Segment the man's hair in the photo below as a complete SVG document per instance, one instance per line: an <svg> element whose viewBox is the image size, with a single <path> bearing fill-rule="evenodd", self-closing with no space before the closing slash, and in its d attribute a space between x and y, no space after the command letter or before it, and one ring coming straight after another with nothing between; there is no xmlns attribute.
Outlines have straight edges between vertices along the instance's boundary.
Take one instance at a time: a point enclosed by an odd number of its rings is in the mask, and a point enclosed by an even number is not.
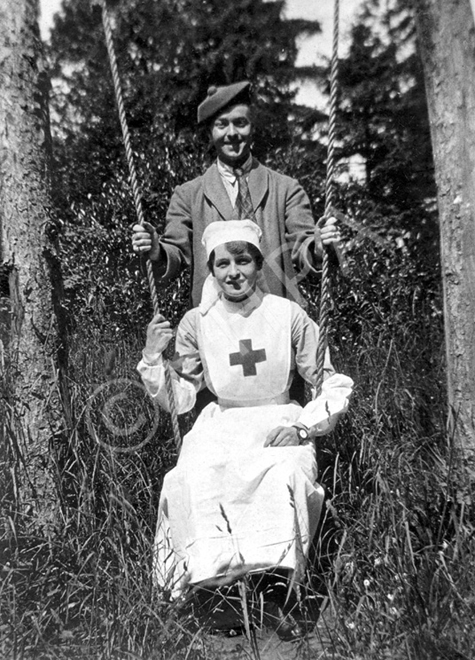
<svg viewBox="0 0 475 660"><path fill-rule="evenodd" d="M253 244L246 241L232 241L224 244L229 253L235 256L248 252L255 262L258 270L261 270L263 265L263 256L259 249ZM207 264L211 273L214 274L215 250L213 250L210 254Z"/></svg>

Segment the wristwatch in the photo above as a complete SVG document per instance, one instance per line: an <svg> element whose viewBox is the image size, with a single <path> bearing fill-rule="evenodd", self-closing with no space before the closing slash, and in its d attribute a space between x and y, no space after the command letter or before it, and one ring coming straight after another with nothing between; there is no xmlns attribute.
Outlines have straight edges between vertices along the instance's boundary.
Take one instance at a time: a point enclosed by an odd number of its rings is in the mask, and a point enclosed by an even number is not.
<svg viewBox="0 0 475 660"><path fill-rule="evenodd" d="M301 443L309 439L309 432L308 428L303 425L293 425L295 429L296 428L297 432L300 442Z"/></svg>

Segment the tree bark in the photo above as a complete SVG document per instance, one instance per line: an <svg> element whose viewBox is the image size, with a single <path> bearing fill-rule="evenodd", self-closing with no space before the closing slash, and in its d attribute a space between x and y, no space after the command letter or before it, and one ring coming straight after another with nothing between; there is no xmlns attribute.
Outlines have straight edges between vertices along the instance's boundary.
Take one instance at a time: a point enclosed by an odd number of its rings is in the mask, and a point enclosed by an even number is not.
<svg viewBox="0 0 475 660"><path fill-rule="evenodd" d="M15 515L33 527L49 530L53 527L57 509L52 446L62 427L63 419L57 365L58 349L56 316L54 312L51 279L54 260L54 242L51 238L55 228L49 194L49 128L47 104L47 81L37 21L38 0L0 0L0 324L1 382L2 392L1 403L0 438L4 463L3 486L13 496Z"/></svg>
<svg viewBox="0 0 475 660"><path fill-rule="evenodd" d="M475 450L475 28L469 0L419 0L417 18L419 38L421 43L434 155L440 220L442 275L443 281L447 363L448 392L451 415L449 428L463 456L473 461Z"/></svg>

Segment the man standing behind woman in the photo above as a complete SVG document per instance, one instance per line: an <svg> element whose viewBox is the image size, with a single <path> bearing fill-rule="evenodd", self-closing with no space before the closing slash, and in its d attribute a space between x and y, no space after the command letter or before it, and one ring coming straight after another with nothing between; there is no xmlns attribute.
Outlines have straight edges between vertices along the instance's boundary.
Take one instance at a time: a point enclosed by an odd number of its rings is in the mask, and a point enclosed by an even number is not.
<svg viewBox="0 0 475 660"><path fill-rule="evenodd" d="M323 246L339 243L340 235L334 218L328 218L321 229L316 228L307 194L296 180L265 167L252 156L251 147L254 134L254 115L250 95L250 82L244 81L221 87L210 87L206 98L198 108L198 123L208 127L217 158L204 174L177 187L172 196L167 214L165 231L160 238L152 225L134 225L132 241L134 252L150 257L156 278L165 282L177 277L184 267L190 267L192 278L192 302L194 307L200 303L203 284L207 275L206 254L202 244L202 236L206 226L215 221L251 219L260 227L262 234L261 249L266 258L263 273L263 287L271 293L299 302L297 279L316 272L320 266Z"/></svg>

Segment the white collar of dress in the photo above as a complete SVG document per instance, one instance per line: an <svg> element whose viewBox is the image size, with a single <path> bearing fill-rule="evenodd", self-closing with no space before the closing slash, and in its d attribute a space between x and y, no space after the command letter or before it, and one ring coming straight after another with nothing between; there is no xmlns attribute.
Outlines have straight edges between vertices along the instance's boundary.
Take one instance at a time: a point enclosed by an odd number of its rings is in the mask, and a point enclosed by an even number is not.
<svg viewBox="0 0 475 660"><path fill-rule="evenodd" d="M211 274L207 277L203 286L202 297L199 306L200 311L203 316L207 314L211 308L215 306L218 301L222 301L225 308L231 312L235 312L248 313L260 305L265 294L260 285L263 281L261 270L258 276L258 285L254 293L248 298L239 302L230 301L224 298L223 293L217 284L215 279Z"/></svg>
<svg viewBox="0 0 475 660"><path fill-rule="evenodd" d="M225 298L221 291L219 297L226 309L231 312L243 312L248 313L260 306L264 295L265 295L260 288L256 287L256 288L252 295L240 301L235 301Z"/></svg>

